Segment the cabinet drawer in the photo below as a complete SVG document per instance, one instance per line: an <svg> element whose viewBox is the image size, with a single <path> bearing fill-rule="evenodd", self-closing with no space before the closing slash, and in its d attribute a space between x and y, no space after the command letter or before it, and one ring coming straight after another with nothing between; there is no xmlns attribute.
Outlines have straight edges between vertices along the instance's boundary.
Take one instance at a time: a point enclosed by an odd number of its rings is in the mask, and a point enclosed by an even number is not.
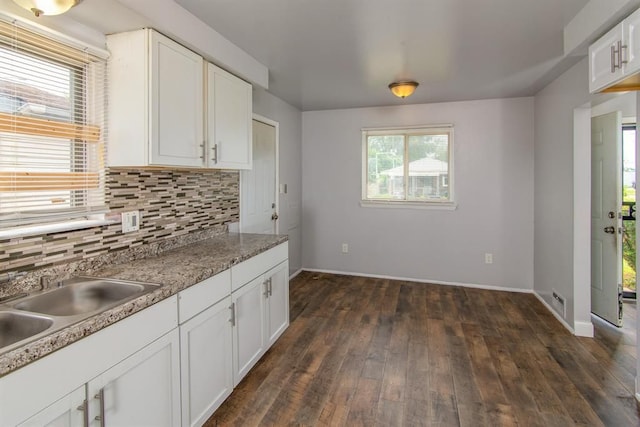
<svg viewBox="0 0 640 427"><path fill-rule="evenodd" d="M231 294L231 270L226 270L182 291L178 295L178 319L180 324L185 322L197 314Z"/></svg>
<svg viewBox="0 0 640 427"><path fill-rule="evenodd" d="M273 267L288 259L288 242L285 242L237 265L231 267L232 290L235 291L244 285Z"/></svg>

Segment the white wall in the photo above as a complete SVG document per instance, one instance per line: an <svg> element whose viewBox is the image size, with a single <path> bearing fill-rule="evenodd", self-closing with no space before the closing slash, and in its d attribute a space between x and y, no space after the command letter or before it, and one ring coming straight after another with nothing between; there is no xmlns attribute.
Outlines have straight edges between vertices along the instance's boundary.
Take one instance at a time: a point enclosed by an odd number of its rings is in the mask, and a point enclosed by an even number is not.
<svg viewBox="0 0 640 427"><path fill-rule="evenodd" d="M530 290L533 286L533 98L518 98L389 107L303 112L303 267L339 271ZM456 211L370 208L360 207L361 187L361 127L403 126L454 123L455 194L458 207ZM493 253L494 264L484 265L484 252ZM342 242L349 244L349 254L341 254Z"/></svg>
<svg viewBox="0 0 640 427"><path fill-rule="evenodd" d="M547 303L551 304L551 293L553 288L566 298L567 322L571 327L575 327L574 296L574 259L573 242L574 212L573 208L574 188L573 177L574 167L573 163L574 153L573 135L574 125L574 109L582 106L589 101L587 59L585 58L541 91L535 97L535 202L534 271L535 282L534 289ZM590 323L588 311L581 308L577 321ZM588 283L583 285L588 289Z"/></svg>
<svg viewBox="0 0 640 427"><path fill-rule="evenodd" d="M302 120L301 111L262 89L253 89L253 112L279 123L279 162L280 184L287 184L287 194L279 194L279 233L289 235L289 265L291 273L298 271L302 266L302 240L301 223L302 175L301 160Z"/></svg>

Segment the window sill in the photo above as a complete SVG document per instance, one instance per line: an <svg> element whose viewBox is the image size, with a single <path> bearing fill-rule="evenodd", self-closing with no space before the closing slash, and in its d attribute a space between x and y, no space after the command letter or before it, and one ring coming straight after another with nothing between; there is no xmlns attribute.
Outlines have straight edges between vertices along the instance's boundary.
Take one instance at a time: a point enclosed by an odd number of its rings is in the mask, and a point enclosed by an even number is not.
<svg viewBox="0 0 640 427"><path fill-rule="evenodd" d="M119 219L108 219L103 215L97 215L89 219L68 221L64 222L39 225L33 225L18 227L14 227L2 230L0 230L0 240L46 234L77 230L101 226L116 223L120 221Z"/></svg>
<svg viewBox="0 0 640 427"><path fill-rule="evenodd" d="M443 210L448 210L452 211L457 209L457 204L454 202L420 202L400 201L396 202L392 201L383 201L364 200L360 201L360 207L373 208L384 208L407 209Z"/></svg>

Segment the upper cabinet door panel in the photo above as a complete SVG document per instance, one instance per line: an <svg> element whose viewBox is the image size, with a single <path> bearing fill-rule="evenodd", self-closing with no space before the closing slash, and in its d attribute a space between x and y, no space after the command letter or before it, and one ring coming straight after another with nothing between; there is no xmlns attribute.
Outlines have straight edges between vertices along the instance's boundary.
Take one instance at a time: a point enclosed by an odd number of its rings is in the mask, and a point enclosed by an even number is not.
<svg viewBox="0 0 640 427"><path fill-rule="evenodd" d="M212 64L208 64L208 112L207 117L209 150L208 163L210 167L228 169L250 169L252 165L252 142L251 138L252 126L252 89L251 85Z"/></svg>
<svg viewBox="0 0 640 427"><path fill-rule="evenodd" d="M625 46L623 53L623 59L626 60L625 69L625 73L628 74L633 73L640 70L640 10L638 10L623 21L623 36L622 45Z"/></svg>
<svg viewBox="0 0 640 427"><path fill-rule="evenodd" d="M596 42L589 47L589 68L590 92L595 92L605 87L618 80L623 76L623 72L621 68L613 68L614 64L617 64L618 59L616 51L618 47L618 42L622 42L622 23L611 30Z"/></svg>
<svg viewBox="0 0 640 427"><path fill-rule="evenodd" d="M151 133L150 156L152 164L188 166L203 166L203 142L203 59L198 55L156 32L151 32L151 65L150 69L151 91L150 97L151 111Z"/></svg>

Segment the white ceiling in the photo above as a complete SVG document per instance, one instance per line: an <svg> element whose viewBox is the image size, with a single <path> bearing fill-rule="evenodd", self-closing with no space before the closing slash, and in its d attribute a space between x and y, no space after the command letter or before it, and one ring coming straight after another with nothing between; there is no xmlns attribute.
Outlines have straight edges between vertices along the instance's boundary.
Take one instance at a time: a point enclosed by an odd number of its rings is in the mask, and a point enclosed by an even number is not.
<svg viewBox="0 0 640 427"><path fill-rule="evenodd" d="M563 28L589 0L240 0L173 0L269 68L269 91L304 111L313 110L525 96L534 94L581 57L565 57L563 50ZM122 4L153 4L142 0L86 0L65 15L103 34L123 31L153 24L144 16L136 13ZM390 82L403 79L412 79L421 83L415 94L404 100L393 97L387 87ZM53 16L42 20L59 24ZM4 4L12 4L11 0L0 0Z"/></svg>
<svg viewBox="0 0 640 427"><path fill-rule="evenodd" d="M304 110L311 110L523 96L532 95L551 79L578 59L563 58L563 28L588 0L249 0L174 0L269 68L271 93ZM413 79L421 83L415 94L405 100L394 99L386 87L390 82L402 79Z"/></svg>

